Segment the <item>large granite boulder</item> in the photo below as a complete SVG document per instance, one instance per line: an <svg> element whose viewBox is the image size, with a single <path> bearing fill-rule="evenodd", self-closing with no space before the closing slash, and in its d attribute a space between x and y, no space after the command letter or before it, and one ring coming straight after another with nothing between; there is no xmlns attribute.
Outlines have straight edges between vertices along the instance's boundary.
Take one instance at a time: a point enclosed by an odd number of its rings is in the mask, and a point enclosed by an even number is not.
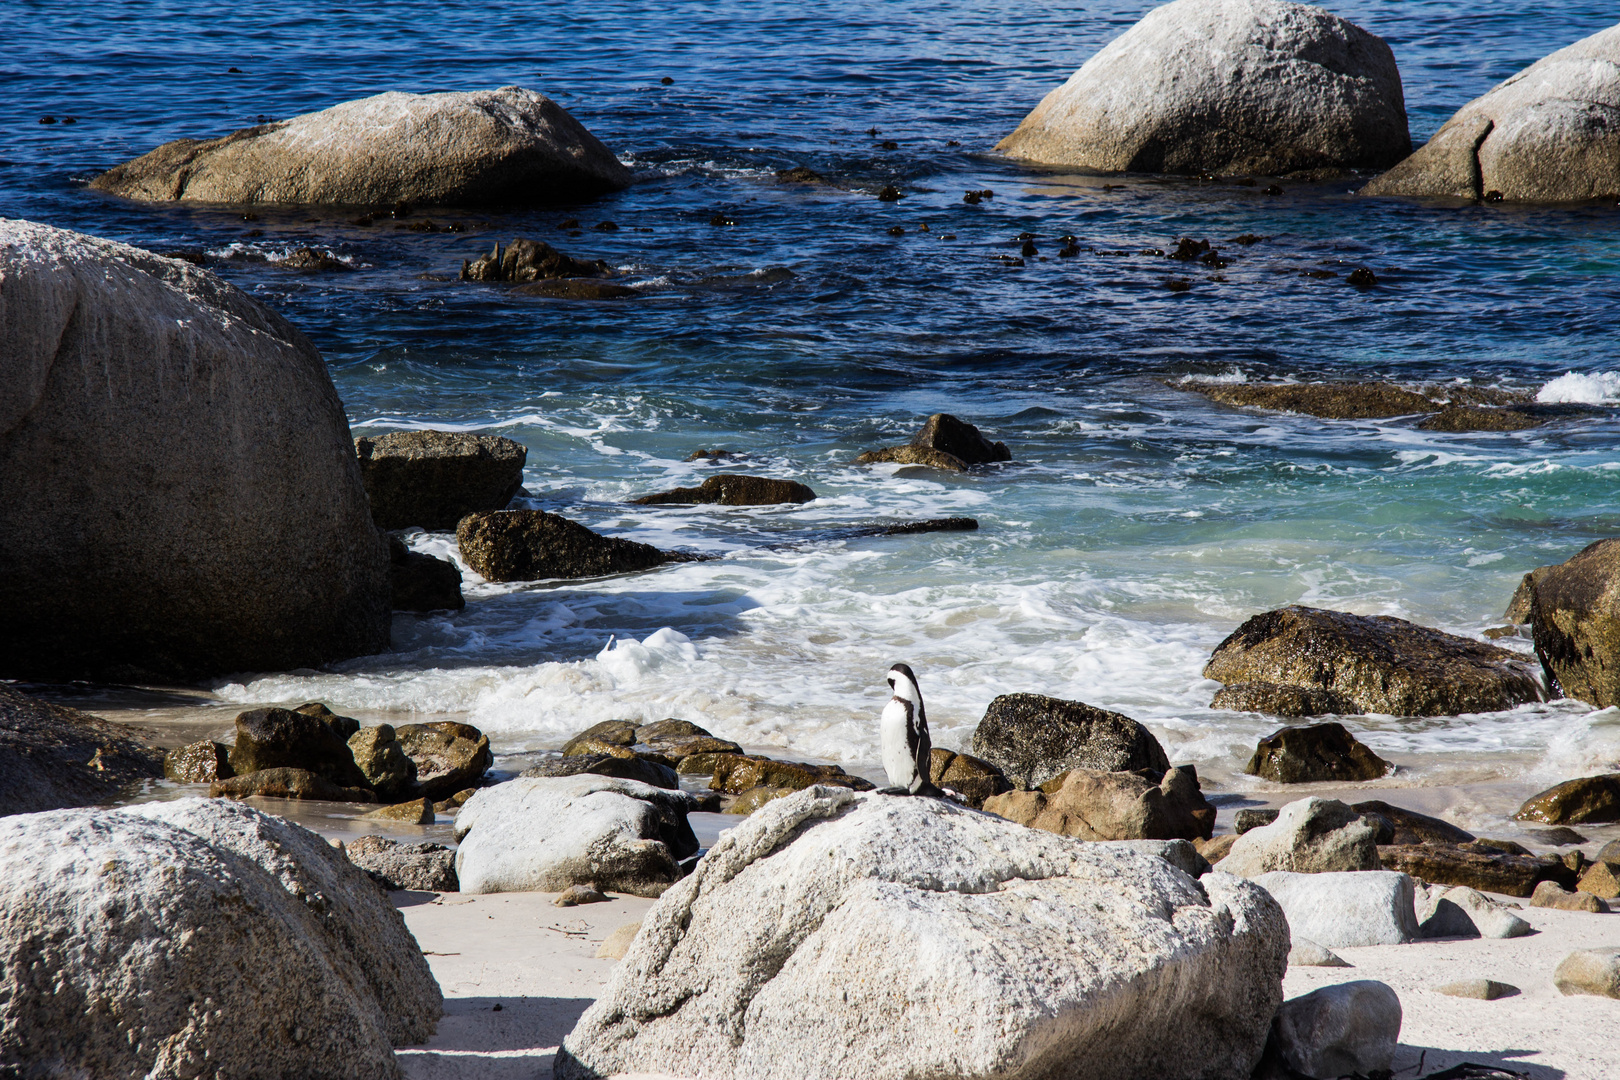
<svg viewBox="0 0 1620 1080"><path fill-rule="evenodd" d="M1216 815L1215 808L1204 799L1192 765L1166 770L1161 781L1152 780L1142 773L1074 769L1032 791L1011 791L985 799L982 809L1024 825L1090 841L1146 839L1210 839Z"/></svg>
<svg viewBox="0 0 1620 1080"><path fill-rule="evenodd" d="M816 498L815 492L804 483L758 476L734 474L718 474L707 478L696 488L681 487L631 500L636 505L671 505L704 504L742 506L808 503Z"/></svg>
<svg viewBox="0 0 1620 1080"><path fill-rule="evenodd" d="M1155 9L1087 61L1066 83L1051 92L996 148L1019 160L1109 172L1281 174L1326 168L1388 166L1411 152L1401 79L1392 51L1382 39L1318 7L1272 0L1177 0Z"/></svg>
<svg viewBox="0 0 1620 1080"><path fill-rule="evenodd" d="M355 438L354 446L374 522L382 529L400 529L415 526L430 530L452 530L465 515L504 509L521 487L527 449L513 440L498 436L430 430L415 430Z"/></svg>
<svg viewBox="0 0 1620 1080"><path fill-rule="evenodd" d="M1567 696L1604 708L1620 703L1620 537L1595 542L1565 562L1533 571L1525 577L1529 585L1529 613L1536 650L1547 672Z"/></svg>
<svg viewBox="0 0 1620 1080"><path fill-rule="evenodd" d="M193 679L217 673L309 667L387 648L390 626L387 549L371 521L343 409L320 354L296 328L209 272L126 245L23 221L0 221L0 528L0 675L38 678Z"/></svg>
<svg viewBox="0 0 1620 1080"><path fill-rule="evenodd" d="M1569 780L1537 794L1526 800L1514 816L1515 820L1528 821L1551 825L1565 825L1585 823L1604 823L1620 821L1620 771Z"/></svg>
<svg viewBox="0 0 1620 1080"><path fill-rule="evenodd" d="M1247 682L1230 684L1217 691L1210 704L1211 709L1251 712L1294 718L1336 714L1341 715L1358 713L1355 703L1332 691L1319 689L1268 683Z"/></svg>
<svg viewBox="0 0 1620 1080"><path fill-rule="evenodd" d="M1330 949L1407 943L1418 939L1419 925L1415 909L1415 882L1408 874L1375 870L1369 871L1308 873L1273 871L1254 877L1255 883L1266 889L1283 909L1294 938L1306 938Z"/></svg>
<svg viewBox="0 0 1620 1080"><path fill-rule="evenodd" d="M1248 1078L1280 1000L1289 939L1281 913L1260 888L1219 872L1195 880L1157 856L1116 844L1087 844L1023 828L945 801L814 787L769 803L725 833L696 868L653 906L604 991L565 1039L555 1065L559 1080L651 1072L712 1078L957 1077L1224 1078Z"/></svg>
<svg viewBox="0 0 1620 1080"><path fill-rule="evenodd" d="M236 805L191 799L108 810L68 810L0 819L0 995L0 1062L27 1063L26 1076L336 1076L395 1080L400 1072L391 1047L422 1042L432 1035L443 1007L439 988L402 918L377 887L320 837L286 821Z"/></svg>
<svg viewBox="0 0 1620 1080"><path fill-rule="evenodd" d="M456 531L459 550L467 565L491 582L606 576L646 570L674 562L693 561L692 555L664 551L643 543L603 535L559 515L534 509L471 514L461 519Z"/></svg>
<svg viewBox="0 0 1620 1080"><path fill-rule="evenodd" d="M543 95L514 85L494 90L424 94L388 92L207 140L177 139L101 175L90 183L93 189L140 200L247 204L477 206L565 201L621 189L630 183L630 171L563 108Z"/></svg>
<svg viewBox="0 0 1620 1080"><path fill-rule="evenodd" d="M1253 616L1218 645L1203 672L1205 677L1225 683L1264 682L1330 690L1355 703L1359 711L1404 716L1430 716L1506 710L1523 703L1541 700L1547 696L1535 670L1522 656L1505 649L1386 616L1362 616L1295 605Z"/></svg>
<svg viewBox="0 0 1620 1080"><path fill-rule="evenodd" d="M1378 826L1339 801L1311 797L1285 805L1274 823L1249 830L1238 837L1220 865L1224 871L1249 877L1273 871L1311 873L1377 870L1380 866L1377 845ZM1308 934L1323 944L1331 944Z"/></svg>
<svg viewBox="0 0 1620 1080"><path fill-rule="evenodd" d="M319 775L340 786L369 789L371 785L365 773L357 763L343 727L328 722L327 718L312 713L271 707L249 710L238 715L235 721L236 739L228 757L231 768L238 777L262 770L285 768L298 769Z"/></svg>
<svg viewBox="0 0 1620 1080"><path fill-rule="evenodd" d="M459 842L455 866L463 892L560 891L579 884L593 884L604 890L642 896L658 896L681 876L680 863L700 850L686 816L698 802L692 795L617 778L583 774L559 778L520 778L478 791L459 809L453 829Z"/></svg>
<svg viewBox="0 0 1620 1080"><path fill-rule="evenodd" d="M987 439L977 427L950 414L932 414L913 438L906 444L863 453L856 459L859 464L887 463L916 464L962 472L966 467L1012 460L1010 451L1004 443Z"/></svg>
<svg viewBox="0 0 1620 1080"><path fill-rule="evenodd" d="M1075 767L1109 772L1147 770L1161 776L1170 764L1158 739L1145 727L1131 718L1082 703L1026 693L1000 695L991 702L972 737L972 752L999 767L1012 782L1023 787L1035 787Z"/></svg>
<svg viewBox="0 0 1620 1080"><path fill-rule="evenodd" d="M1612 26L1549 55L1501 83L1454 114L1426 145L1362 189L1362 195L1431 196L1537 202L1566 202L1620 196L1620 25Z"/></svg>
<svg viewBox="0 0 1620 1080"><path fill-rule="evenodd" d="M1280 783L1295 783L1325 781L1346 782L1376 780L1394 768L1354 737L1342 724L1330 723L1285 727L1261 739L1254 754L1244 769L1245 773Z"/></svg>
<svg viewBox="0 0 1620 1080"><path fill-rule="evenodd" d="M0 815L27 813L113 801L134 791L144 782L163 776L165 753L139 737L136 731L67 707L35 699L0 682Z"/></svg>
<svg viewBox="0 0 1620 1080"><path fill-rule="evenodd" d="M425 797L435 800L447 798L480 782L493 763L488 737L473 726L453 721L436 721L427 723L398 726L395 730L395 739L415 766L418 789Z"/></svg>

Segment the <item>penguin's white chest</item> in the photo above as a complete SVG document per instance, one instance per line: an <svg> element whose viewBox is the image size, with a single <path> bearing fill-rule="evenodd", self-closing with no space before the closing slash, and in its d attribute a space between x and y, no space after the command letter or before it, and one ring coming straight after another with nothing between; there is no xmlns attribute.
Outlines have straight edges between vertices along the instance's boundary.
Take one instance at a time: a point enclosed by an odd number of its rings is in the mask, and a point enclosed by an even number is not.
<svg viewBox="0 0 1620 1080"><path fill-rule="evenodd" d="M882 762L891 785L910 789L917 776L915 749L910 743L909 727L910 705L900 699L892 699L883 711L880 723L880 732L882 747Z"/></svg>

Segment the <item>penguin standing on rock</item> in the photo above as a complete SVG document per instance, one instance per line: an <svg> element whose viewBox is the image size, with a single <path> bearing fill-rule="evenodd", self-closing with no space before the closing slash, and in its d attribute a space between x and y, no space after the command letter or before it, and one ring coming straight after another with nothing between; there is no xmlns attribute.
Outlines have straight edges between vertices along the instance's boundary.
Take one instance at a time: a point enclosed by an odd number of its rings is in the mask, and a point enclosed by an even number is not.
<svg viewBox="0 0 1620 1080"><path fill-rule="evenodd" d="M902 662L891 667L886 678L894 694L883 711L880 723L883 765L892 787L881 790L887 794L942 796L943 792L930 781L931 744L922 696L912 669Z"/></svg>

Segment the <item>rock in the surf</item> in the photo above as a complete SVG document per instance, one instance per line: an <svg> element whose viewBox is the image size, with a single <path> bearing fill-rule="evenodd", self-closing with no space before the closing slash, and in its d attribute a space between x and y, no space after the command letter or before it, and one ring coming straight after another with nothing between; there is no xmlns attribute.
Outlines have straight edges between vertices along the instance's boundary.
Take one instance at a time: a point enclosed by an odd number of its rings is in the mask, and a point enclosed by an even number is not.
<svg viewBox="0 0 1620 1080"><path fill-rule="evenodd" d="M1359 980L1322 987L1284 1003L1276 1015L1266 1050L1267 1059L1274 1056L1296 1076L1330 1078L1389 1074L1402 1023L1402 1009L1397 993L1385 983L1372 980Z"/></svg>
<svg viewBox="0 0 1620 1080"><path fill-rule="evenodd" d="M1406 943L1418 938L1419 928L1415 912L1415 881L1404 873L1376 871L1314 873L1270 872L1254 878L1283 908L1293 935L1310 939L1330 949Z"/></svg>
<svg viewBox="0 0 1620 1080"><path fill-rule="evenodd" d="M719 474L707 478L696 488L681 487L631 500L636 505L706 504L737 506L808 503L816 498L815 492L803 483L757 476L732 474Z"/></svg>
<svg viewBox="0 0 1620 1080"><path fill-rule="evenodd" d="M1364 616L1294 605L1251 617L1217 647L1202 674L1222 683L1265 682L1330 690L1356 703L1359 711L1408 716L1437 716L1505 710L1547 696L1534 668L1518 653L1386 616Z"/></svg>
<svg viewBox="0 0 1620 1080"><path fill-rule="evenodd" d="M609 273L609 266L601 260L589 261L576 258L554 248L544 242L520 238L513 240L504 250L496 243L490 254L464 262L459 279L468 281L525 283L553 279L599 278Z"/></svg>
<svg viewBox="0 0 1620 1080"><path fill-rule="evenodd" d="M1566 890L1553 881L1544 881L1537 884L1529 900L1530 907L1542 907L1570 911L1580 911L1597 914L1606 913L1610 910L1605 901L1587 892Z"/></svg>
<svg viewBox="0 0 1620 1080"><path fill-rule="evenodd" d="M113 801L134 792L144 782L164 775L165 753L139 737L139 732L74 709L32 698L0 682L0 815L20 814Z"/></svg>
<svg viewBox="0 0 1620 1080"><path fill-rule="evenodd" d="M229 746L209 740L202 740L169 751L165 754L163 772L166 779L181 783L208 783L232 777L234 773L229 764Z"/></svg>
<svg viewBox="0 0 1620 1080"><path fill-rule="evenodd" d="M429 94L389 92L205 140L183 139L165 144L94 179L92 189L143 201L358 206L453 206L530 205L589 197L628 186L631 172L611 152L564 109L544 95L514 85L499 89Z"/></svg>
<svg viewBox="0 0 1620 1080"><path fill-rule="evenodd" d="M991 702L972 737L972 752L999 767L1012 782L1026 788L1035 787L1075 767L1109 772L1147 770L1160 777L1170 766L1161 744L1149 730L1131 718L1082 703L1027 693L1000 695Z"/></svg>
<svg viewBox="0 0 1620 1080"><path fill-rule="evenodd" d="M1195 392L1224 404L1303 414L1329 419L1378 419L1432 413L1451 405L1514 405L1529 402L1528 394L1488 387L1438 385L1415 389L1379 382L1275 383L1216 383L1193 380L1168 383L1172 388Z"/></svg>
<svg viewBox="0 0 1620 1080"><path fill-rule="evenodd" d="M1615 25L1550 54L1464 106L1448 120L1427 144L1364 187L1361 194L1388 196L1439 196L1519 202L1569 202L1620 196L1620 123L1614 118L1620 106L1620 25Z"/></svg>
<svg viewBox="0 0 1620 1080"><path fill-rule="evenodd" d="M1620 702L1620 537L1592 543L1564 563L1538 569L1527 575L1530 595L1529 614L1537 655L1566 695L1604 709Z"/></svg>
<svg viewBox="0 0 1620 1080"><path fill-rule="evenodd" d="M401 917L377 887L320 837L286 821L240 806L190 799L109 810L69 810L0 819L0 969L9 973L0 1006L0 1061L28 1062L51 1075L115 1076L180 1075L304 1076L325 1075L393 1080L400 1074L392 1048L430 1038L443 1009L439 988Z"/></svg>
<svg viewBox="0 0 1620 1080"><path fill-rule="evenodd" d="M254 797L341 802L376 802L376 794L368 787L344 786L319 774L298 768L274 767L238 775L210 784L210 796L218 798L240 799Z"/></svg>
<svg viewBox="0 0 1620 1080"><path fill-rule="evenodd" d="M700 849L686 816L697 804L693 796L622 779L584 774L565 778L520 778L477 791L459 811L454 829L460 843L455 861L462 892L560 891L572 885L589 883L610 891L655 898L680 877L680 863Z"/></svg>
<svg viewBox="0 0 1620 1080"><path fill-rule="evenodd" d="M323 717L304 712L277 708L263 708L246 711L238 715L235 722L236 739L229 756L230 768L240 777L257 771L280 768L290 768L317 774L342 787L369 788L370 783L356 761L346 737Z"/></svg>
<svg viewBox="0 0 1620 1080"><path fill-rule="evenodd" d="M466 606L460 587L461 575L454 563L420 552L411 551L398 537L390 537L391 568L390 577L393 610L425 614L430 612L461 610Z"/></svg>
<svg viewBox="0 0 1620 1080"><path fill-rule="evenodd" d="M886 463L913 464L959 471L971 466L1012 460L1010 451L1004 443L989 440L974 425L949 414L932 414L908 444L863 453L856 459L859 464Z"/></svg>
<svg viewBox="0 0 1620 1080"><path fill-rule="evenodd" d="M1402 871L1428 882L1469 888L1527 898L1542 881L1550 881L1569 886L1575 885L1575 873L1557 856L1524 855L1436 842L1409 843L1378 847L1379 863L1387 869Z"/></svg>
<svg viewBox="0 0 1620 1080"><path fill-rule="evenodd" d="M6 282L0 325L0 527L0 677L194 680L211 674L311 667L387 648L390 628L387 549L372 523L342 406L320 354L296 328L209 272L126 245L23 221L0 221L0 277Z"/></svg>
<svg viewBox="0 0 1620 1080"><path fill-rule="evenodd" d="M1249 830L1239 837L1221 864L1224 871L1250 877L1272 871L1311 873L1378 870L1380 866L1376 843L1378 827L1341 802L1311 797L1285 805L1274 823Z"/></svg>
<svg viewBox="0 0 1620 1080"><path fill-rule="evenodd" d="M1303 170L1386 167L1411 152L1400 74L1389 46L1380 38L1318 7L1272 0L1177 0L1159 7L1090 58L1065 84L1050 92L997 149L1024 161L1110 172L1285 174Z"/></svg>
<svg viewBox="0 0 1620 1080"><path fill-rule="evenodd" d="M610 300L635 298L644 295L636 287L598 281L570 278L566 279L536 281L515 287L512 291L513 295L531 296L567 300Z"/></svg>
<svg viewBox="0 0 1620 1080"><path fill-rule="evenodd" d="M1256 712L1282 717L1308 717L1333 714L1341 715L1359 712L1354 702L1333 691L1267 683L1235 683L1218 690L1210 704L1210 708L1234 711Z"/></svg>
<svg viewBox="0 0 1620 1080"><path fill-rule="evenodd" d="M1604 823L1620 821L1620 773L1609 773L1569 780L1537 794L1525 801L1514 816L1515 820L1538 822L1551 825L1564 825L1586 823Z"/></svg>
<svg viewBox="0 0 1620 1080"><path fill-rule="evenodd" d="M415 766L418 789L427 798L440 800L477 785L494 763L487 736L473 726L452 721L436 721L421 724L403 725L395 728L395 738Z"/></svg>
<svg viewBox="0 0 1620 1080"><path fill-rule="evenodd" d="M407 798L416 792L416 764L406 753L391 725L384 724L368 728L362 728L348 739L347 743L354 761L369 786L374 790L381 802Z"/></svg>
<svg viewBox="0 0 1620 1080"><path fill-rule="evenodd" d="M1378 800L1369 800L1353 804L1352 809L1373 821L1379 828L1378 841L1379 845L1402 845L1432 843L1452 845L1474 841L1474 835L1442 819L1419 813Z"/></svg>
<svg viewBox="0 0 1620 1080"><path fill-rule="evenodd" d="M1215 808L1205 801L1191 765L1167 770L1158 784L1139 773L1074 769L1030 791L1012 791L986 799L982 809L1027 826L1091 841L1143 839L1209 839L1215 819Z"/></svg>
<svg viewBox="0 0 1620 1080"><path fill-rule="evenodd" d="M457 526L457 542L463 560L476 572L493 582L590 577L644 571L670 563L693 561L692 555L664 551L643 543L602 535L559 515L534 509L471 514L463 518Z"/></svg>
<svg viewBox="0 0 1620 1080"><path fill-rule="evenodd" d="M857 1076L886 1080L918 1075L972 1077L1080 1074L1097 1078L1248 1078L1278 1004L1289 939L1280 910L1253 884L1216 872L1196 881L1157 857L1114 844L1085 844L1014 825L943 800L893 797L815 786L769 803L722 836L693 872L654 905L604 991L562 1043L555 1070L561 1080L653 1071L715 1078Z"/></svg>
<svg viewBox="0 0 1620 1080"><path fill-rule="evenodd" d="M382 529L399 529L415 526L431 530L452 530L466 514L503 510L520 489L527 452L524 446L506 437L420 429L355 438L354 446L375 523Z"/></svg>
<svg viewBox="0 0 1620 1080"><path fill-rule="evenodd" d="M1552 565L1539 567L1526 573L1512 595L1503 617L1509 624L1522 625L1530 622L1532 589L1535 583Z"/></svg>
<svg viewBox="0 0 1620 1080"><path fill-rule="evenodd" d="M961 795L971 807L981 807L986 799L1010 791L1013 786L1000 768L984 759L942 748L931 748L930 767L930 780L936 785Z"/></svg>
<svg viewBox="0 0 1620 1080"><path fill-rule="evenodd" d="M1620 947L1601 947L1574 951L1560 962L1553 975L1554 983L1563 995L1593 995L1620 999Z"/></svg>
<svg viewBox="0 0 1620 1080"><path fill-rule="evenodd" d="M1278 783L1296 783L1326 781L1350 782L1374 780L1390 772L1393 767L1354 737L1342 724L1330 723L1285 727L1261 739L1244 772Z"/></svg>
<svg viewBox="0 0 1620 1080"><path fill-rule="evenodd" d="M440 892L456 892L459 888L454 865L454 850L443 844L424 842L400 842L380 836L364 836L345 844L345 851L350 860L386 889Z"/></svg>
<svg viewBox="0 0 1620 1080"><path fill-rule="evenodd" d="M1415 913L1419 923L1419 936L1423 938L1479 937L1501 939L1524 936L1534 932L1534 927L1513 913L1512 909L1469 887L1435 885L1415 890Z"/></svg>

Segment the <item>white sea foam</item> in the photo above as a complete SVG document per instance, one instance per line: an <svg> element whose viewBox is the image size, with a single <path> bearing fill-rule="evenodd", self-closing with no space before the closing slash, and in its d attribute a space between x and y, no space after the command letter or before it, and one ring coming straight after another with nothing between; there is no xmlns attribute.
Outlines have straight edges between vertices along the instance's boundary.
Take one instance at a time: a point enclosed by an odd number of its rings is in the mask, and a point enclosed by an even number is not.
<svg viewBox="0 0 1620 1080"><path fill-rule="evenodd" d="M1611 404L1620 402L1620 372L1600 372L1589 374L1571 372L1548 381L1538 392L1535 400L1545 403L1560 403Z"/></svg>

